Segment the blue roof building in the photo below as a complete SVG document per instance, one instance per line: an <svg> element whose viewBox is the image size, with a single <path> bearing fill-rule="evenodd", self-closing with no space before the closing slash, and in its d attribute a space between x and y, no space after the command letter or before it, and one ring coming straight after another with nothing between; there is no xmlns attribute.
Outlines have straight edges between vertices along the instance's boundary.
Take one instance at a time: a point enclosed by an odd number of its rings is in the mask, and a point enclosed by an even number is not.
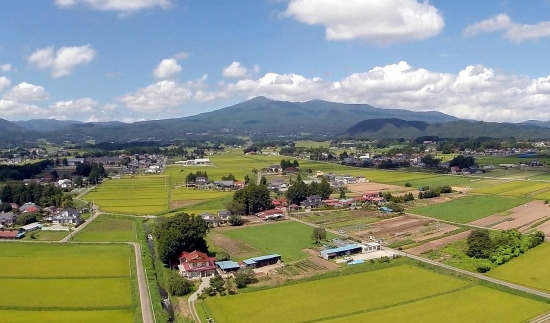
<svg viewBox="0 0 550 323"><path fill-rule="evenodd" d="M360 253L362 252L362 248L360 245L356 244L351 244L337 248L327 249L320 252L320 256L325 259L332 259L336 257L352 254Z"/></svg>
<svg viewBox="0 0 550 323"><path fill-rule="evenodd" d="M226 273L236 271L240 268L240 265L236 262L229 260L227 261L219 261L215 262L215 265L224 273Z"/></svg>

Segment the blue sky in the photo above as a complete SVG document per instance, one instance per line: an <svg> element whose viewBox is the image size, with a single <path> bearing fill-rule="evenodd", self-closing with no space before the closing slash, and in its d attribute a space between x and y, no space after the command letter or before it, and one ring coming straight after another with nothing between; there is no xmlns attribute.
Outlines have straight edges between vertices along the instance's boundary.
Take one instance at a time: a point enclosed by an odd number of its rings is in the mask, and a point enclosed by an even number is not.
<svg viewBox="0 0 550 323"><path fill-rule="evenodd" d="M550 1L493 1L337 0L254 0L227 1L153 0L20 0L0 3L0 117L9 120L48 118L94 121L120 120L126 122L188 116L232 105L260 95L277 100L302 101L317 99L348 103L365 103L382 108L400 108L418 111L434 110L464 118L491 121L519 122L530 119L550 120L550 66L547 59L550 45Z"/></svg>

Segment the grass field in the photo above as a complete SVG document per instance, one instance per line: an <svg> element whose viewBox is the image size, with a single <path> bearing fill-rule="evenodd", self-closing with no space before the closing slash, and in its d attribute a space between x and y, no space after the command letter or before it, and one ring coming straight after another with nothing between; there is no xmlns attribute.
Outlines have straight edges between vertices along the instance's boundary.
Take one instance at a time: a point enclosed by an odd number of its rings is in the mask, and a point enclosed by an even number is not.
<svg viewBox="0 0 550 323"><path fill-rule="evenodd" d="M339 210L341 211L327 212L314 212L294 214L302 220L329 228L340 230L345 230L346 232L357 231L372 223L380 221L380 219L376 217L368 215L360 211L349 211Z"/></svg>
<svg viewBox="0 0 550 323"><path fill-rule="evenodd" d="M320 321L341 322L423 322L458 322L475 321L516 322L526 320L548 309L550 305L478 286L473 285L468 281L437 273L411 265L402 265L396 267L291 285L221 298L208 298L205 302L216 322L316 322ZM461 312L468 312L468 317L478 319L465 320ZM496 310L484 311L488 303ZM475 301L477 293L485 302ZM458 315L448 315L451 311Z"/></svg>
<svg viewBox="0 0 550 323"><path fill-rule="evenodd" d="M550 266L540 264L542 260L550 258L550 244L544 243L532 249L531 249L526 253L488 272L487 275L496 278L512 282L534 288L550 292Z"/></svg>
<svg viewBox="0 0 550 323"><path fill-rule="evenodd" d="M166 176L156 175L150 176L135 176L112 180L107 180L101 184L93 191L85 195L85 200L99 205L101 210L105 212L143 215L165 211L169 209L170 178Z"/></svg>
<svg viewBox="0 0 550 323"><path fill-rule="evenodd" d="M287 262L307 257L308 254L300 250L314 246L313 240L311 236L313 228L295 221L284 221L282 222L221 231L220 232L232 239L241 240L261 250L262 254L258 254L257 256L268 254L280 254L283 261ZM327 238L332 238L332 234L327 234Z"/></svg>
<svg viewBox="0 0 550 323"><path fill-rule="evenodd" d="M94 221L90 223L74 237L73 241L136 241L136 231L135 226L142 220L126 217L103 214L97 217Z"/></svg>
<svg viewBox="0 0 550 323"><path fill-rule="evenodd" d="M550 188L550 183L539 182L533 181L510 181L501 184L489 186L476 190L476 193L487 194L503 195L510 196L524 196L541 190Z"/></svg>
<svg viewBox="0 0 550 323"><path fill-rule="evenodd" d="M528 198L479 195L471 195L443 203L440 203L427 206L410 209L408 212L438 219L460 223L466 223L494 214L502 212L530 201Z"/></svg>
<svg viewBox="0 0 550 323"><path fill-rule="evenodd" d="M0 296L0 314L4 322L38 321L68 321L71 314L78 312L72 319L76 321L91 321L104 318L108 321L131 322L138 318L136 314L139 310L133 282L135 269L132 247L125 245L75 245L27 244L11 243L0 249L0 265L2 269L0 276L0 283L5 290ZM44 313L49 315L39 317L36 313Z"/></svg>
<svg viewBox="0 0 550 323"><path fill-rule="evenodd" d="M31 232L26 234L22 240L39 241L58 241L62 239L68 235L70 233L67 231L48 231L36 230L38 231Z"/></svg>

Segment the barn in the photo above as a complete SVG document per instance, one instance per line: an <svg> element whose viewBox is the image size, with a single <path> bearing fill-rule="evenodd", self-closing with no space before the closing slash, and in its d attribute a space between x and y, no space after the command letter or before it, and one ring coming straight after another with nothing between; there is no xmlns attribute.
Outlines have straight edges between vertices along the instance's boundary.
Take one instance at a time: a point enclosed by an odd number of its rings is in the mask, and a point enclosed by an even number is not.
<svg viewBox="0 0 550 323"><path fill-rule="evenodd" d="M360 253L362 252L362 246L357 244L350 244L337 248L327 249L320 252L320 257L324 258L325 259L331 259L342 256Z"/></svg>

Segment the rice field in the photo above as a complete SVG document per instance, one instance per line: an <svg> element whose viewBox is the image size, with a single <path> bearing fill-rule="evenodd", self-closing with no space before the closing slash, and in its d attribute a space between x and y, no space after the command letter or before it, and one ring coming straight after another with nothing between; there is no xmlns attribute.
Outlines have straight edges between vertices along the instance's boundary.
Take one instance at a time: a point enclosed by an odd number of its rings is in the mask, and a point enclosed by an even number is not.
<svg viewBox="0 0 550 323"><path fill-rule="evenodd" d="M139 309L134 282L135 268L132 248L126 245L86 245L66 244L62 245L9 243L0 249L0 265L2 269L0 276L0 283L5 290L0 295L0 314L4 322L23 322L27 321L40 322L68 322L70 318L75 321L133 322L140 319Z"/></svg>
<svg viewBox="0 0 550 323"><path fill-rule="evenodd" d="M134 214L141 215L162 212L168 210L169 206L170 188L170 180L169 176L155 175L149 176L140 176L124 177L120 179L114 179L106 180L94 190L84 196L85 200L92 203L92 201L100 207L101 211L112 213Z"/></svg>
<svg viewBox="0 0 550 323"><path fill-rule="evenodd" d="M342 322L477 322L517 322L527 320L549 309L550 305L545 303L475 285L469 281L437 273L411 265L403 265L384 269L256 291L227 297L207 298L204 307L216 322L315 322L319 321ZM487 304L491 304L491 310L487 310Z"/></svg>
<svg viewBox="0 0 550 323"><path fill-rule="evenodd" d="M461 223L467 223L484 217L502 212L526 203L531 200L523 197L509 197L494 195L472 195L463 197L446 202L414 208L407 211L411 213L430 217L446 221Z"/></svg>
<svg viewBox="0 0 550 323"><path fill-rule="evenodd" d="M136 228L135 226L140 224L142 220L128 217L108 215L106 214L101 214L92 222L87 225L84 229L74 236L73 241L80 241L136 241Z"/></svg>
<svg viewBox="0 0 550 323"><path fill-rule="evenodd" d="M512 196L525 196L535 192L547 189L550 189L550 183L534 181L510 181L503 183L482 188L476 190L476 193L485 194L501 195Z"/></svg>

